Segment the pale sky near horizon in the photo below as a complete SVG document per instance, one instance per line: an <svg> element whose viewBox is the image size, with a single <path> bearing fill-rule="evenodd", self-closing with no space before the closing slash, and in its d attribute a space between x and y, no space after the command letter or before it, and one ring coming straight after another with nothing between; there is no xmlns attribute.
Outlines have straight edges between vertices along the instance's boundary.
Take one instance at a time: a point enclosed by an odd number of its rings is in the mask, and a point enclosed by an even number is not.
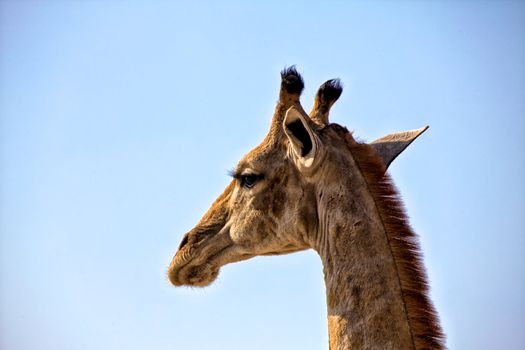
<svg viewBox="0 0 525 350"><path fill-rule="evenodd" d="M285 256L257 258L223 268L216 284L204 289L174 288L166 280L165 271L184 233L192 228L229 180L226 172L265 136L278 93L280 69L295 63L306 81L302 102L308 111L317 87L328 78L340 77L345 88L331 115L331 120L348 127L361 139L372 140L387 133L430 125L430 129L394 162L389 170L403 197L412 226L420 236L431 285L431 295L441 319L450 349L523 349L525 345L525 155L525 2L516 1L341 1L191 2L147 1L0 1L0 349L24 350L313 349L328 349L325 298L321 262L313 250Z"/></svg>

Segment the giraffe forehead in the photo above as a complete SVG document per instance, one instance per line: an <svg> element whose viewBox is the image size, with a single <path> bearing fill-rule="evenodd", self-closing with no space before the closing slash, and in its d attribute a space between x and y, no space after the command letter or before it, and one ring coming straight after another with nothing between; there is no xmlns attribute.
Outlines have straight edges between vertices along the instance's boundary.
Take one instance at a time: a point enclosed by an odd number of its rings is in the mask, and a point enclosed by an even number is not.
<svg viewBox="0 0 525 350"><path fill-rule="evenodd" d="M248 168L252 169L256 171L260 171L264 169L270 169L280 167L284 164L286 156L282 151L280 147L265 147L261 145L248 152L239 162L237 168L238 172Z"/></svg>

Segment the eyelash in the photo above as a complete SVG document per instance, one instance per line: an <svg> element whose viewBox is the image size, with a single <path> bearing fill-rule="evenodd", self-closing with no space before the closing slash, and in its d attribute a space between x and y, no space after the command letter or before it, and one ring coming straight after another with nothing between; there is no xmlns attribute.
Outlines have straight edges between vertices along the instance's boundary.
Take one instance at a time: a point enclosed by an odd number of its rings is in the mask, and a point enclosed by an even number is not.
<svg viewBox="0 0 525 350"><path fill-rule="evenodd" d="M251 173L245 174L237 174L230 172L230 175L239 181L242 188L243 187L249 189L251 189L256 185L259 180L263 179L263 175L261 174L255 174Z"/></svg>

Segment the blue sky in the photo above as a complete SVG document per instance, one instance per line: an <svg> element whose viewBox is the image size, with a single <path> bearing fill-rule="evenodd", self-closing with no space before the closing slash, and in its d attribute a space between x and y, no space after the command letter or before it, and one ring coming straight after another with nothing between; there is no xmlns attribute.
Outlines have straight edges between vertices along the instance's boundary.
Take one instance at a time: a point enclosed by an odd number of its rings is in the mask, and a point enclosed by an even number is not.
<svg viewBox="0 0 525 350"><path fill-rule="evenodd" d="M359 138L370 141L387 133L430 125L430 129L391 165L391 173L402 194L413 225L420 236L435 300L451 349L522 349L525 343L525 218L525 156L525 3L517 1L326 2L270 1L249 4L239 2L97 1L1 1L0 10L0 349L51 349L327 349L326 313L321 263L313 250L287 256L258 258L223 268L217 283L205 289L174 288L168 284L164 273L183 233L191 229L229 180L227 173L244 153L259 143L265 135L277 96L281 68L295 63L305 78L304 106L308 110L317 87L328 78L340 77L346 88L331 115L332 121L348 126Z"/></svg>

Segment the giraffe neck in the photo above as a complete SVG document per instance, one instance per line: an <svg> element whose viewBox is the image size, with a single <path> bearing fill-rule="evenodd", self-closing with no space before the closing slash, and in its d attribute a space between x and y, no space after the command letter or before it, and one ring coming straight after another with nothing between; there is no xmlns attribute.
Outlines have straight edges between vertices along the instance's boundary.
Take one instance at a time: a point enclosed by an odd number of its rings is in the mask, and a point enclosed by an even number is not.
<svg viewBox="0 0 525 350"><path fill-rule="evenodd" d="M385 233L374 223L368 224L364 221L330 223L326 247L319 251L322 260L325 279L328 314L330 349L414 349L413 342L397 273L393 259L388 247Z"/></svg>
<svg viewBox="0 0 525 350"><path fill-rule="evenodd" d="M346 194L342 187L334 187L332 191L325 188L318 211L319 217L319 234L314 245L322 260L325 278L330 346L330 350L365 349L414 349L414 343L398 274L386 233L372 198L366 190L356 190ZM350 180L354 182L359 179L355 178Z"/></svg>

